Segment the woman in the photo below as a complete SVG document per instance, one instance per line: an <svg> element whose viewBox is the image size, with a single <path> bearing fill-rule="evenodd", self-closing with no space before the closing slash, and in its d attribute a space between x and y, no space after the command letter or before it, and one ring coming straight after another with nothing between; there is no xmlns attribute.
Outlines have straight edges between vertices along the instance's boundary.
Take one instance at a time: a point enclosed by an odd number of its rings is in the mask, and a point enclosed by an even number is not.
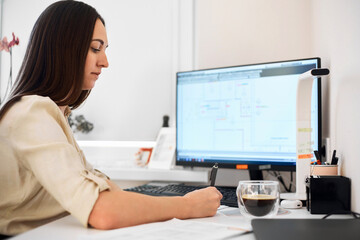
<svg viewBox="0 0 360 240"><path fill-rule="evenodd" d="M188 218L212 216L216 213L222 194L213 187L192 192L182 197L153 197L121 190L102 173L92 168L86 161L74 138L67 121L70 111L78 107L88 96L103 68L108 68L108 63L105 51L108 45L104 21L95 9L83 3L74 1L60 1L51 5L44 11L36 22L30 37L29 44L14 88L7 102L0 110L0 234L13 235L26 231L70 213L85 226L90 226L100 229L112 229L174 218L184 219Z"/></svg>

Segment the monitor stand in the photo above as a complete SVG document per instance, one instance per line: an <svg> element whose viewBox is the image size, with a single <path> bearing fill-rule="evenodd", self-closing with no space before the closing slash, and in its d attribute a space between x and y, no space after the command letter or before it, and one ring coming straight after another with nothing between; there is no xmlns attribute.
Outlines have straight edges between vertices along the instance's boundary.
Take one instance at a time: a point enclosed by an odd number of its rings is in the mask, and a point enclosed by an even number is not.
<svg viewBox="0 0 360 240"><path fill-rule="evenodd" d="M262 170L248 170L249 172L250 180L264 180L263 177Z"/></svg>

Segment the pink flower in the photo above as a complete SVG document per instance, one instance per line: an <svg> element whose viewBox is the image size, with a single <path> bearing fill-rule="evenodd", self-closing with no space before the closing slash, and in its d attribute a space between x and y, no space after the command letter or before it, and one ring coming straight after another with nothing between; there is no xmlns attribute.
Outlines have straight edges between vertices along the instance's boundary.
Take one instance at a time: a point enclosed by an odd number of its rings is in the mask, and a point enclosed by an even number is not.
<svg viewBox="0 0 360 240"><path fill-rule="evenodd" d="M9 44L9 48L10 48L15 45L19 45L19 39L17 36L15 40L15 36L14 33L12 33L13 39Z"/></svg>
<svg viewBox="0 0 360 240"><path fill-rule="evenodd" d="M13 38L11 42L9 44L6 37L3 38L0 42L0 51L5 50L7 52L9 52L11 47L16 46L14 45L19 45L19 39L17 36L16 38L13 32L12 34Z"/></svg>
<svg viewBox="0 0 360 240"><path fill-rule="evenodd" d="M2 41L1 39L0 46L0 51L5 50L7 52L9 52L9 48L8 44L9 45L6 37L4 37Z"/></svg>

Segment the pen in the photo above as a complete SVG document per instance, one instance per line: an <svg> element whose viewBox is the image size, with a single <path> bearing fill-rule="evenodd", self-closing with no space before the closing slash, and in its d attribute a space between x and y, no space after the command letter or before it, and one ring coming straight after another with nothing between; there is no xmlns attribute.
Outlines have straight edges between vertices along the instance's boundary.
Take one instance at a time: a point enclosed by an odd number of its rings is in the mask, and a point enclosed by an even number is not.
<svg viewBox="0 0 360 240"><path fill-rule="evenodd" d="M320 155L318 151L315 150L314 153L317 161L316 162L317 165L321 165Z"/></svg>
<svg viewBox="0 0 360 240"><path fill-rule="evenodd" d="M218 168L218 163L215 163L211 170L210 177L210 182L211 180L210 185L210 186L214 186L215 184L216 177Z"/></svg>
<svg viewBox="0 0 360 240"><path fill-rule="evenodd" d="M334 150L333 153L332 158L331 165L337 165L338 161L338 158L336 156L336 150Z"/></svg>

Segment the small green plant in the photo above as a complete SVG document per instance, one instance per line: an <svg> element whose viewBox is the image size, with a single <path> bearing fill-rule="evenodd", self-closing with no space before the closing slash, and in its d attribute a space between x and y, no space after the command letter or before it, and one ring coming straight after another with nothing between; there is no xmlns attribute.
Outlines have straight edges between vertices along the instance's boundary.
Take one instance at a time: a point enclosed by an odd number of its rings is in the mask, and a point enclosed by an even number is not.
<svg viewBox="0 0 360 240"><path fill-rule="evenodd" d="M94 124L87 121L83 115L79 115L73 116L72 113L71 113L68 118L68 121L70 126L74 133L79 132L85 133L86 134L93 130L94 126Z"/></svg>

